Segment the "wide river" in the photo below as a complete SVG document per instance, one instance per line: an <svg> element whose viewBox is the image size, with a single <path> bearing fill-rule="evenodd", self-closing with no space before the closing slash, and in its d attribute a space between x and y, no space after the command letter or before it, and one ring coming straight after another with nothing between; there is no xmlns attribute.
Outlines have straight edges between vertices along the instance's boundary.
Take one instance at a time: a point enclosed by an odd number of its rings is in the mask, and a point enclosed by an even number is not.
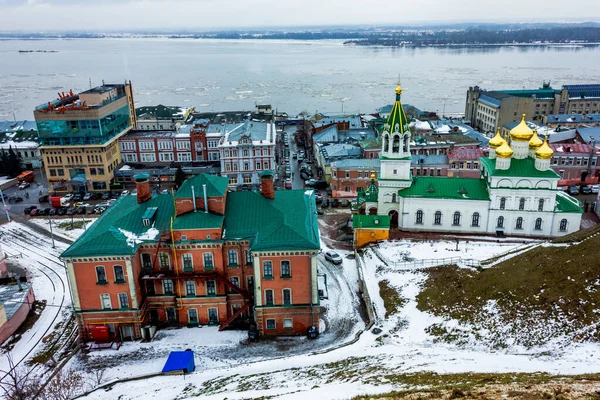
<svg viewBox="0 0 600 400"><path fill-rule="evenodd" d="M553 87L578 83L600 83L600 47L565 46L543 47L428 48L418 49L344 46L341 41L209 40L150 38L131 39L9 40L0 41L0 119L33 119L32 110L35 106L57 98L57 91L81 91L102 83L120 83L126 79L132 81L136 106L161 104L197 107L197 111L230 110L251 110L257 102L271 104L280 111L296 114L304 110L311 112L372 112L377 108L393 101L396 83L399 75L404 89L403 101L422 109L450 113L464 112L465 93L469 86L477 85L490 89L536 88L549 79ZM19 53L19 50L52 50L57 52Z"/></svg>

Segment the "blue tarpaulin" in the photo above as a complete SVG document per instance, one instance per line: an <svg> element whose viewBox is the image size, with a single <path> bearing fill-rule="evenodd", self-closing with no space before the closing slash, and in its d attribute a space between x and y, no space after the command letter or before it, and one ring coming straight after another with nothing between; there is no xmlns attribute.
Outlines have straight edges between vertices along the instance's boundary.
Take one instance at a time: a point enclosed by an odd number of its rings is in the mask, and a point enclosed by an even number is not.
<svg viewBox="0 0 600 400"><path fill-rule="evenodd" d="M162 372L182 371L186 373L194 372L195 368L194 355L193 351L174 351L170 353L170 354L162 370Z"/></svg>

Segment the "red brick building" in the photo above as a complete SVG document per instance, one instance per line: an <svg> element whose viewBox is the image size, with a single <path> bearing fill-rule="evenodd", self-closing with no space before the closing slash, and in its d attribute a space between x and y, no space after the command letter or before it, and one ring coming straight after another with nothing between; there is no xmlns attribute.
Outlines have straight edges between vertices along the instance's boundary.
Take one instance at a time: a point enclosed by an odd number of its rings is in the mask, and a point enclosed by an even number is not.
<svg viewBox="0 0 600 400"><path fill-rule="evenodd" d="M139 163L146 164L180 162L192 162L192 150L189 133L180 133L173 131L131 131L119 139L119 143L122 161L126 163Z"/></svg>
<svg viewBox="0 0 600 400"><path fill-rule="evenodd" d="M598 183L598 177L600 173L599 161L600 151L597 147L593 153L591 144L565 143L560 144L549 144L554 152L551 162L552 169L562 177L558 184L561 186L574 185L578 185L583 182L587 184L594 184Z"/></svg>
<svg viewBox="0 0 600 400"><path fill-rule="evenodd" d="M356 198L358 190L365 190L371 181L371 175L379 176L380 164L379 157L372 159L349 159L336 161L331 164L331 180L330 184L332 192L332 197L337 198Z"/></svg>
<svg viewBox="0 0 600 400"><path fill-rule="evenodd" d="M317 269L316 256L320 248L314 197L303 190L273 191L272 172L262 174L262 192L227 192L228 178L202 174L186 180L174 196L170 194L150 195L147 175L136 175L137 196L123 196L96 221L62 256L66 263L76 317L82 338L91 340L96 327L108 328L113 339L138 339L141 335L141 327L147 325L186 325L215 324L222 329L234 322L253 321L263 335L303 334L311 326L318 326L320 309L317 285Z"/></svg>
<svg viewBox="0 0 600 400"><path fill-rule="evenodd" d="M483 150L479 148L463 147L459 148L454 148L448 152L449 168L447 172L447 176L452 177L479 178L481 174L479 162L479 158L485 155Z"/></svg>

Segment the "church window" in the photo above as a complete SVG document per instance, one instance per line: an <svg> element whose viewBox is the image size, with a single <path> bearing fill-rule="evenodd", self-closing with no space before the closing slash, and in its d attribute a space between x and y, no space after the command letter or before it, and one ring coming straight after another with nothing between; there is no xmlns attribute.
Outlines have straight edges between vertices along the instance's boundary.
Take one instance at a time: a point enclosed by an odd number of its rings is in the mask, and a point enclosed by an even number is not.
<svg viewBox="0 0 600 400"><path fill-rule="evenodd" d="M453 226L460 226L461 215L458 211L453 214Z"/></svg>
<svg viewBox="0 0 600 400"><path fill-rule="evenodd" d="M478 212L474 212L472 216L472 224L470 224L474 227L478 227L479 225L480 214Z"/></svg>
<svg viewBox="0 0 600 400"><path fill-rule="evenodd" d="M398 194L394 193L392 195L392 202L395 203L397 202L397 195Z"/></svg>
<svg viewBox="0 0 600 400"><path fill-rule="evenodd" d="M544 209L544 199L539 199L538 204L538 211L543 211Z"/></svg>
<svg viewBox="0 0 600 400"><path fill-rule="evenodd" d="M383 151L387 152L388 150L389 152L389 136L388 134L384 134L383 137Z"/></svg>
<svg viewBox="0 0 600 400"><path fill-rule="evenodd" d="M504 226L504 218L503 216L499 216L497 220L497 227L499 228L503 228Z"/></svg>
<svg viewBox="0 0 600 400"><path fill-rule="evenodd" d="M397 175L398 171L397 173L397 169L394 169L393 172L394 175Z"/></svg>
<svg viewBox="0 0 600 400"><path fill-rule="evenodd" d="M523 229L523 219L522 217L518 217L516 221L515 229Z"/></svg>
<svg viewBox="0 0 600 400"><path fill-rule="evenodd" d="M503 196L500 200L500 209L503 210L505 209L506 205L506 198L504 197Z"/></svg>
<svg viewBox="0 0 600 400"><path fill-rule="evenodd" d="M565 232L567 230L567 226L568 222L567 219L562 219L560 222L559 230L562 232Z"/></svg>
<svg viewBox="0 0 600 400"><path fill-rule="evenodd" d="M525 208L525 198L521 198L519 201L519 210L524 210Z"/></svg>
<svg viewBox="0 0 600 400"><path fill-rule="evenodd" d="M401 152L400 151L400 139L399 135L394 135L393 140L392 152L397 153Z"/></svg>
<svg viewBox="0 0 600 400"><path fill-rule="evenodd" d="M441 225L442 214L441 211L436 211L434 215L434 225Z"/></svg>
<svg viewBox="0 0 600 400"><path fill-rule="evenodd" d="M422 210L418 210L416 213L416 217L415 224L422 225L423 223L423 212Z"/></svg>
<svg viewBox="0 0 600 400"><path fill-rule="evenodd" d="M542 228L542 218L537 218L535 222L535 226L534 229L537 230L541 230Z"/></svg>

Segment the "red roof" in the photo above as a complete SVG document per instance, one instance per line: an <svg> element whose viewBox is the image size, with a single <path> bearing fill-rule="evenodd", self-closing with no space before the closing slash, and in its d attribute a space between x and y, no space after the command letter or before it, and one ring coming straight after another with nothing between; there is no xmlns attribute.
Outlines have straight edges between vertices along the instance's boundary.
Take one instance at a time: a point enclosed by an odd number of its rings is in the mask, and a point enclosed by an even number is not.
<svg viewBox="0 0 600 400"><path fill-rule="evenodd" d="M478 159L484 155L484 151L479 148L453 148L448 154L449 159L472 160Z"/></svg>
<svg viewBox="0 0 600 400"><path fill-rule="evenodd" d="M571 143L558 143L554 144L549 144L549 145L555 153L578 153L589 154L591 150L591 146L589 144Z"/></svg>

